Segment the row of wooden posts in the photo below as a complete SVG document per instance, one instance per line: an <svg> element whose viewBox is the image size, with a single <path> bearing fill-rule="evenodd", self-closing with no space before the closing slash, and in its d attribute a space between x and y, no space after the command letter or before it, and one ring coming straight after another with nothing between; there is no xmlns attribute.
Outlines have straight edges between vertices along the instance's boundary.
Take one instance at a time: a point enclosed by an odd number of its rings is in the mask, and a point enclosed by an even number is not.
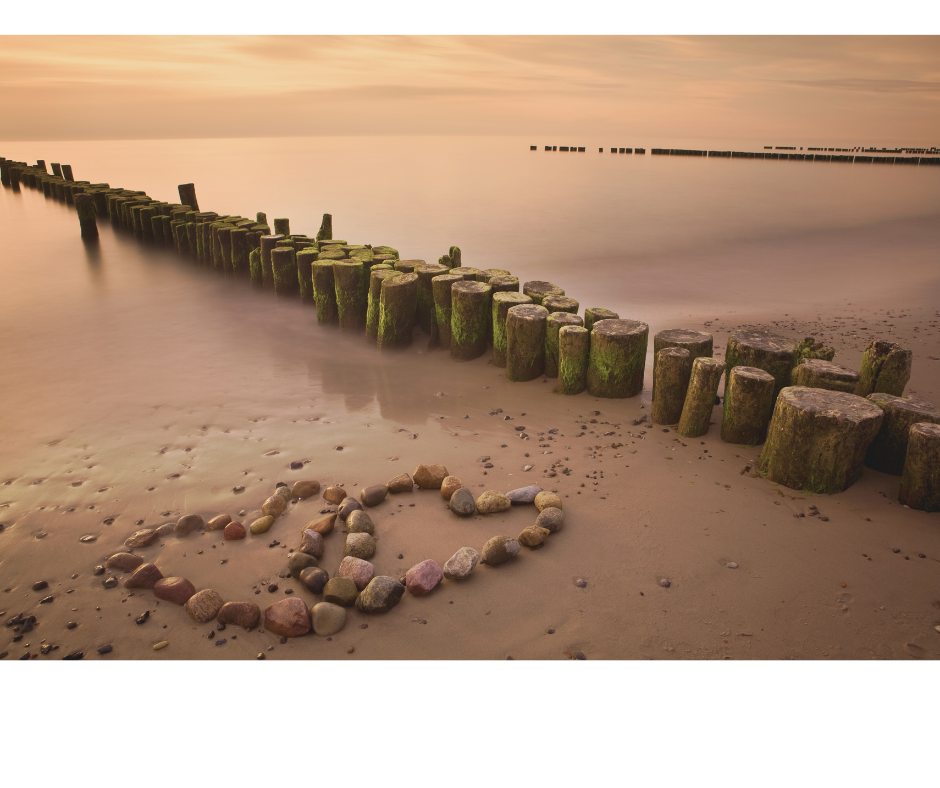
<svg viewBox="0 0 940 788"><path fill-rule="evenodd" d="M262 212L252 219L200 211L193 184L179 186L180 203L159 202L140 192L72 180L70 168L54 166L51 176L41 162L34 166L0 160L4 175L77 207L83 238L97 237L97 218L107 216L114 227L132 232L140 242L169 247L195 263L316 307L318 323L360 333L382 350L409 347L416 328L457 361L476 360L492 348L492 365L505 369L507 380L520 383L542 377L557 378L557 393L623 399L642 392L650 327L597 306L584 309L560 287L547 281L521 282L506 269L463 267L460 248L454 246L435 263L402 259L393 247L352 244L332 237L332 216L324 214L316 238L290 233L289 219L275 219L273 234ZM694 439L708 432L722 376L726 377L720 437L728 443L764 446L757 468L769 478L792 488L829 493L843 491L860 477L863 465L902 476L899 500L912 508L940 510L940 409L902 394L911 374L912 353L890 342L872 342L863 354L860 372L832 363L834 351L809 338L800 343L763 331L740 331L729 337L725 362L715 359L712 334L685 329L666 329L654 335L652 422L676 427L680 436Z"/></svg>

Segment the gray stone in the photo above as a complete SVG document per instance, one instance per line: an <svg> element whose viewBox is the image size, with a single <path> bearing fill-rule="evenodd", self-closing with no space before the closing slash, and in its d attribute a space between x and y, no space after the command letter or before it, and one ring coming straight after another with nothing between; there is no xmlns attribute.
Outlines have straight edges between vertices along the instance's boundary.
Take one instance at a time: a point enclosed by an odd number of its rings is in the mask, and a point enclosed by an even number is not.
<svg viewBox="0 0 940 788"><path fill-rule="evenodd" d="M400 601L405 590L405 586L395 579L387 576L379 576L374 578L360 594L356 601L356 607L364 613L375 614L388 612Z"/></svg>
<svg viewBox="0 0 940 788"><path fill-rule="evenodd" d="M346 497L338 507L337 513L340 520L345 522L353 511L362 510L362 505L356 498L350 497Z"/></svg>
<svg viewBox="0 0 940 788"><path fill-rule="evenodd" d="M369 560L374 556L376 548L376 544L373 536L367 533L349 533L347 536L344 551L344 555Z"/></svg>
<svg viewBox="0 0 940 788"><path fill-rule="evenodd" d="M353 580L349 578L342 578L334 577L329 580L323 589L323 595L324 601L344 606L349 606L355 603L359 593Z"/></svg>
<svg viewBox="0 0 940 788"><path fill-rule="evenodd" d="M480 555L475 549L468 547L462 547L449 559L445 563L443 567L443 574L445 578L452 580L458 580L467 578L480 560Z"/></svg>
<svg viewBox="0 0 940 788"><path fill-rule="evenodd" d="M506 496L510 500L512 505L521 505L534 503L536 496L543 490L537 485L529 485L529 486L518 488L507 493Z"/></svg>
<svg viewBox="0 0 940 788"><path fill-rule="evenodd" d="M196 530L202 530L206 524L200 515L191 514L180 517L175 526L174 531L177 536L185 536Z"/></svg>
<svg viewBox="0 0 940 788"><path fill-rule="evenodd" d="M374 526L373 522L367 513L361 510L356 510L350 514L346 521L346 525L348 533L359 533L374 534Z"/></svg>
<svg viewBox="0 0 940 788"><path fill-rule="evenodd" d="M320 602L311 609L311 622L314 633L324 637L333 635L342 630L345 625L348 613L344 607L328 602Z"/></svg>
<svg viewBox="0 0 940 788"><path fill-rule="evenodd" d="M560 530L563 526L564 515L562 510L555 507L549 507L542 510L536 520L535 526L547 529L550 533L554 533Z"/></svg>
<svg viewBox="0 0 940 788"><path fill-rule="evenodd" d="M388 487L385 485L372 485L361 490L360 496L360 500L363 505L370 507L376 506L385 500L388 494Z"/></svg>
<svg viewBox="0 0 940 788"><path fill-rule="evenodd" d="M310 555L318 559L322 557L325 547L325 543L321 534L308 528L303 531L300 549L302 552Z"/></svg>
<svg viewBox="0 0 940 788"><path fill-rule="evenodd" d="M299 579L300 573L305 569L311 567L318 567L317 559L314 556L302 551L294 551L288 559L288 569L292 577Z"/></svg>
<svg viewBox="0 0 940 788"><path fill-rule="evenodd" d="M483 548L481 561L491 566L497 566L510 560L516 556L520 551L521 547L518 541L509 537L503 536L496 536L487 541Z"/></svg>
<svg viewBox="0 0 940 788"><path fill-rule="evenodd" d="M465 517L473 515L476 510L476 505L471 492L466 488L458 488L452 495L449 502L449 507L452 512L460 516Z"/></svg>

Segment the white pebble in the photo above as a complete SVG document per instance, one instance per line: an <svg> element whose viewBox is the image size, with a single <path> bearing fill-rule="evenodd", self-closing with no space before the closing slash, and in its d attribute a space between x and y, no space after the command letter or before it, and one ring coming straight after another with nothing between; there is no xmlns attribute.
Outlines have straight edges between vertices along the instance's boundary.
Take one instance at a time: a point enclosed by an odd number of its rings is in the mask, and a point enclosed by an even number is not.
<svg viewBox="0 0 940 788"><path fill-rule="evenodd" d="M523 470L525 471L529 471L534 467L531 465L526 465Z"/></svg>
<svg viewBox="0 0 940 788"><path fill-rule="evenodd" d="M739 565L735 562L730 562L727 564L727 568L734 569L738 568Z"/></svg>

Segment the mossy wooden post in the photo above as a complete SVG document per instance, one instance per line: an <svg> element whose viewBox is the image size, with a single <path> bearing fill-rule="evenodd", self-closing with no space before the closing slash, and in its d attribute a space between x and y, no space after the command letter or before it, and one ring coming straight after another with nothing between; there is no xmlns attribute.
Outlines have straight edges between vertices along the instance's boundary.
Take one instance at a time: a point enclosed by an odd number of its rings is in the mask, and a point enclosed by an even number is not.
<svg viewBox="0 0 940 788"><path fill-rule="evenodd" d="M367 306L368 284L365 278L364 265L362 261L344 259L333 261L333 268L339 325L341 329L359 331L364 330Z"/></svg>
<svg viewBox="0 0 940 788"><path fill-rule="evenodd" d="M299 282L295 249L289 246L276 246L272 251L272 269L275 294L279 297L295 297L299 290Z"/></svg>
<svg viewBox="0 0 940 788"><path fill-rule="evenodd" d="M462 266L462 254L460 248L456 246L451 246L449 249L448 256L451 261L451 267L457 268Z"/></svg>
<svg viewBox="0 0 940 788"><path fill-rule="evenodd" d="M261 224L267 225L267 217L265 212L260 212L256 212L256 223Z"/></svg>
<svg viewBox="0 0 940 788"><path fill-rule="evenodd" d="M155 245L160 246L165 244L163 219L166 217L156 214L151 217L151 236Z"/></svg>
<svg viewBox="0 0 940 788"><path fill-rule="evenodd" d="M774 409L774 378L767 372L753 367L733 367L726 379L722 421L720 435L723 442L753 446L765 442L768 426Z"/></svg>
<svg viewBox="0 0 940 788"><path fill-rule="evenodd" d="M429 335L432 347L437 346L439 339L439 335L435 313L432 282L435 277L446 274L449 269L437 263L423 263L415 266L414 272L418 277L418 288L416 320L417 324L424 333Z"/></svg>
<svg viewBox="0 0 940 788"><path fill-rule="evenodd" d="M374 245L372 249L375 255L388 256L397 260L400 256L398 250L386 245Z"/></svg>
<svg viewBox="0 0 940 788"><path fill-rule="evenodd" d="M559 332L559 381L556 389L557 393L565 395L575 395L584 391L587 386L587 372L589 363L590 347L590 331L583 327L567 325L561 328Z"/></svg>
<svg viewBox="0 0 940 788"><path fill-rule="evenodd" d="M856 482L863 472L863 462L869 446L877 435L884 417L881 408L866 399L848 393L804 387L793 386L785 388L778 394L765 445L757 462L757 470L771 481L803 492L831 494L841 492Z"/></svg>
<svg viewBox="0 0 940 788"><path fill-rule="evenodd" d="M58 163L51 163L52 170L54 175L58 177L63 178L61 165Z"/></svg>
<svg viewBox="0 0 940 788"><path fill-rule="evenodd" d="M380 309L377 344L380 350L390 350L409 347L412 343L418 292L418 276L414 273L400 273L398 276L385 277L381 283Z"/></svg>
<svg viewBox="0 0 940 788"><path fill-rule="evenodd" d="M491 268L482 270L483 276L482 282L489 284L494 277L512 277L511 273L508 270L502 269Z"/></svg>
<svg viewBox="0 0 940 788"><path fill-rule="evenodd" d="M82 193L77 195L75 199L75 205L80 224L81 238L89 240L99 238L96 217L96 212L92 195Z"/></svg>
<svg viewBox="0 0 940 788"><path fill-rule="evenodd" d="M565 296L560 296L551 295L543 297L542 305L551 313L563 312L577 315L580 307L579 302L572 298Z"/></svg>
<svg viewBox="0 0 940 788"><path fill-rule="evenodd" d="M856 394L859 380L859 373L829 361L812 358L803 358L791 372L791 385L825 389Z"/></svg>
<svg viewBox="0 0 940 788"><path fill-rule="evenodd" d="M285 238L290 236L290 224L288 218L274 218L274 233L276 234L283 235Z"/></svg>
<svg viewBox="0 0 940 788"><path fill-rule="evenodd" d="M162 224L162 231L163 245L166 247L172 247L174 244L172 221L170 217L166 215L161 215L159 218Z"/></svg>
<svg viewBox="0 0 940 788"><path fill-rule="evenodd" d="M911 427L906 457L902 475L898 498L900 503L910 508L928 512L940 512L940 424L918 423Z"/></svg>
<svg viewBox="0 0 940 788"><path fill-rule="evenodd" d="M626 398L635 396L642 392L648 339L648 325L643 322L625 319L596 320L591 331L590 353L587 380L587 389L591 395L606 398Z"/></svg>
<svg viewBox="0 0 940 788"><path fill-rule="evenodd" d="M424 261L418 260L399 260L394 261L393 269L401 273L414 273L417 265L424 264Z"/></svg>
<svg viewBox="0 0 940 788"><path fill-rule="evenodd" d="M272 262L272 252L276 247L279 241L284 239L284 236L280 234L261 236L262 281L263 288L267 290L274 290L274 282Z"/></svg>
<svg viewBox="0 0 940 788"><path fill-rule="evenodd" d="M299 251L296 255L299 289L302 303L311 305L315 303L313 292L312 274L313 264L316 260L318 252L315 248L307 248Z"/></svg>
<svg viewBox="0 0 940 788"><path fill-rule="evenodd" d="M252 285L258 288L263 288L263 276L261 256L261 251L258 247L257 249L252 249L249 255L249 262L250 274Z"/></svg>
<svg viewBox="0 0 940 788"><path fill-rule="evenodd" d="M312 276L314 300L316 304L318 325L338 325L338 314L333 267L333 261L317 259L312 265Z"/></svg>
<svg viewBox="0 0 940 788"><path fill-rule="evenodd" d="M688 389L693 361L687 348L673 347L665 347L654 354L654 379L659 378L662 384L652 398L651 420L654 424L677 425L680 419Z"/></svg>
<svg viewBox="0 0 940 788"><path fill-rule="evenodd" d="M317 241L332 239L332 218L331 214L323 214L322 218L321 225L316 236Z"/></svg>
<svg viewBox="0 0 940 788"><path fill-rule="evenodd" d="M471 267L454 267L449 271L453 275L459 275L466 281L481 281L482 271L479 269Z"/></svg>
<svg viewBox="0 0 940 788"><path fill-rule="evenodd" d="M153 217L157 215L157 208L154 206L146 206L140 209L139 217L141 232L141 239L145 242L150 243L154 243L154 237L152 221Z"/></svg>
<svg viewBox="0 0 940 788"><path fill-rule="evenodd" d="M698 357L713 357L713 336L708 333L684 329L665 329L654 335L653 344L654 360L658 355L659 351L668 347L679 347L687 349L690 354L690 364ZM655 402L656 390L656 368L654 364L652 387L652 397Z"/></svg>
<svg viewBox="0 0 940 788"><path fill-rule="evenodd" d="M198 203L196 197L194 184L191 183L187 184L182 184L178 186L178 190L180 198L181 204L190 206L195 211L199 211Z"/></svg>
<svg viewBox="0 0 940 788"><path fill-rule="evenodd" d="M197 224L193 222L186 222L184 226L187 238L187 256L196 262L197 258L197 236L196 232Z"/></svg>
<svg viewBox="0 0 940 788"><path fill-rule="evenodd" d="M232 253L232 270L237 278L246 279L250 277L249 258L249 253L247 240L248 230L244 228L234 228L230 234Z"/></svg>
<svg viewBox="0 0 940 788"><path fill-rule="evenodd" d="M74 179L71 166L67 164L63 164L61 167L62 177L67 181L74 181Z"/></svg>
<svg viewBox="0 0 940 788"><path fill-rule="evenodd" d="M381 303L382 283L386 278L403 275L386 264L379 264L370 270L369 288L366 319L366 335L368 340L373 343L378 344L380 309Z"/></svg>
<svg viewBox="0 0 940 788"><path fill-rule="evenodd" d="M232 271L232 233L235 228L231 225L227 224L219 228L218 235L221 252L221 268L224 274L229 275Z"/></svg>
<svg viewBox="0 0 940 788"><path fill-rule="evenodd" d="M520 292L520 282L517 277L509 275L492 276L486 283L490 285L494 294L498 292Z"/></svg>
<svg viewBox="0 0 940 788"><path fill-rule="evenodd" d="M904 467L911 427L918 423L940 424L940 409L930 403L915 397L900 397L880 392L871 394L866 398L882 409L884 416L879 432L869 447L865 459L865 464L872 469L894 475L901 475Z"/></svg>
<svg viewBox="0 0 940 788"><path fill-rule="evenodd" d="M872 393L887 393L896 396L902 396L905 388L910 379L912 362L912 352L895 343L881 340L873 340L863 351L857 395L865 397Z"/></svg>
<svg viewBox="0 0 940 788"><path fill-rule="evenodd" d="M591 331L595 322L607 319L619 319L619 315L611 310L600 308L593 308L585 308L584 323L584 327L589 331Z"/></svg>
<svg viewBox="0 0 940 788"><path fill-rule="evenodd" d="M519 292L507 291L499 291L492 294L491 316L493 344L493 363L495 367L505 368L507 363L506 359L507 345L506 322L509 310L515 306L532 304L532 299L528 296Z"/></svg>
<svg viewBox="0 0 940 788"><path fill-rule="evenodd" d="M725 364L727 372L737 365L761 369L771 374L775 380L774 396L776 397L784 387L790 385L790 375L795 364L796 342L771 332L757 330L755 331L740 331L732 334L727 343Z"/></svg>
<svg viewBox="0 0 940 788"><path fill-rule="evenodd" d="M524 304L510 307L507 313L506 324L506 379L515 382L526 382L541 376L545 370L546 325L549 312L544 307L536 304Z"/></svg>
<svg viewBox="0 0 940 788"><path fill-rule="evenodd" d="M491 289L488 285L478 282L465 280L456 282L450 287L451 299L451 323L450 327L451 341L450 345L451 357L458 361L467 361L480 357L486 351L486 324L490 317Z"/></svg>
<svg viewBox="0 0 940 788"><path fill-rule="evenodd" d="M443 274L432 278L432 294L434 301L435 319L438 329L439 347L445 350L450 351L452 339L451 327L452 309L452 285L457 282L464 281L463 277L447 274Z"/></svg>
<svg viewBox="0 0 940 788"><path fill-rule="evenodd" d="M523 285L523 293L530 296L536 305L541 305L545 297L550 296L565 296L565 291L561 288L549 282L536 280L527 282Z"/></svg>
<svg viewBox="0 0 940 788"><path fill-rule="evenodd" d="M545 358L545 365L544 374L550 378L557 378L559 374L559 336L561 328L568 325L583 326L583 320L579 315L564 311L552 312L549 308L549 313L546 323ZM495 343L494 345L494 365L495 363Z"/></svg>
<svg viewBox="0 0 940 788"><path fill-rule="evenodd" d="M693 361L689 385L677 430L680 435L687 438L694 438L707 434L720 380L725 366L717 359L706 357L699 357Z"/></svg>

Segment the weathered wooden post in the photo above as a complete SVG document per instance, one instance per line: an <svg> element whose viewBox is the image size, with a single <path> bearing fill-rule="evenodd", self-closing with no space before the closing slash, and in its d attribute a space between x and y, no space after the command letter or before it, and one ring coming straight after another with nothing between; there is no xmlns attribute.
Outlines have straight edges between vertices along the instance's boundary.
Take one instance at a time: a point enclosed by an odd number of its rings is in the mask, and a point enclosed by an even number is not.
<svg viewBox="0 0 940 788"><path fill-rule="evenodd" d="M805 358L791 371L791 385L825 389L856 394L859 380L859 373L845 367L821 359Z"/></svg>
<svg viewBox="0 0 940 788"><path fill-rule="evenodd" d="M401 260L399 259L394 262L393 268L400 273L414 273L417 265L423 264L425 261L417 260Z"/></svg>
<svg viewBox="0 0 940 788"><path fill-rule="evenodd" d="M590 344L590 332L584 327L567 325L562 327L559 332L559 381L556 391L561 394L568 395L576 395L585 390L587 385L587 371L589 362Z"/></svg>
<svg viewBox="0 0 940 788"><path fill-rule="evenodd" d="M707 434L720 380L725 367L717 358L699 357L693 361L689 386L683 406L677 431L682 437L692 438Z"/></svg>
<svg viewBox="0 0 940 788"><path fill-rule="evenodd" d="M754 331L740 331L732 334L728 341L726 351L726 369L729 373L734 366L743 366L761 369L771 374L775 380L774 396L776 397L784 387L790 385L790 376L795 363L796 343L784 337L766 331L756 330Z"/></svg>
<svg viewBox="0 0 940 788"><path fill-rule="evenodd" d="M319 325L338 325L338 310L333 269L333 261L317 259L312 265L313 292L317 310L317 320Z"/></svg>
<svg viewBox="0 0 940 788"><path fill-rule="evenodd" d="M668 347L679 347L687 349L690 355L690 365L696 358L713 356L713 336L708 333L684 329L665 329L654 335L653 341L654 359L658 356L659 351ZM654 367L652 387L652 397L655 402L656 394L656 368L654 362Z"/></svg>
<svg viewBox="0 0 940 788"><path fill-rule="evenodd" d="M463 277L446 274L442 274L432 279L432 295L434 300L435 320L437 325L440 348L449 351L452 343L451 321L452 315L452 285L459 281L464 281Z"/></svg>
<svg viewBox="0 0 940 788"><path fill-rule="evenodd" d="M296 258L296 252L292 246L276 246L272 251L272 269L275 294L279 297L293 297L297 295L299 288L299 282Z"/></svg>
<svg viewBox="0 0 940 788"><path fill-rule="evenodd" d="M360 331L364 330L367 305L368 287L363 262L358 260L344 259L333 261L333 268L339 325L341 329Z"/></svg>
<svg viewBox="0 0 940 788"><path fill-rule="evenodd" d="M274 218L274 233L282 235L286 238L291 236L289 218Z"/></svg>
<svg viewBox="0 0 940 788"><path fill-rule="evenodd" d="M528 296L519 292L507 291L493 292L491 303L491 319L492 325L491 330L493 338L493 365L502 368L506 367L507 340L506 323L509 310L514 306L532 304L532 299Z"/></svg>
<svg viewBox="0 0 940 788"><path fill-rule="evenodd" d="M423 263L415 266L414 272L418 277L418 289L416 322L423 332L430 336L432 346L436 345L439 339L435 314L432 284L433 279L448 272L447 267L436 263Z"/></svg>
<svg viewBox="0 0 940 788"><path fill-rule="evenodd" d="M765 442L768 426L774 409L774 377L769 373L753 367L733 367L726 379L723 413L720 435L723 442L753 446Z"/></svg>
<svg viewBox="0 0 940 788"><path fill-rule="evenodd" d="M92 196L87 194L76 194L75 201L75 205L80 224L81 232L81 238L89 240L99 238L96 220L96 212Z"/></svg>
<svg viewBox="0 0 940 788"><path fill-rule="evenodd" d="M466 281L481 281L483 274L482 270L472 267L454 267L449 270L452 275L459 275Z"/></svg>
<svg viewBox="0 0 940 788"><path fill-rule="evenodd" d="M591 331L595 322L608 319L619 319L619 314L607 309L593 307L585 309L584 326L588 331Z"/></svg>
<svg viewBox="0 0 940 788"><path fill-rule="evenodd" d="M904 398L880 392L871 394L866 398L882 409L884 417L879 431L866 452L865 463L868 467L888 474L902 475L909 441L911 427L918 423L940 424L940 410L930 403L915 397Z"/></svg>
<svg viewBox="0 0 940 788"><path fill-rule="evenodd" d="M52 170L54 175L58 177L63 177L61 165L58 163L51 163Z"/></svg>
<svg viewBox="0 0 940 788"><path fill-rule="evenodd" d="M490 278L486 283L490 285L494 294L498 292L520 292L520 283L518 278L510 275L504 276L495 276Z"/></svg>
<svg viewBox="0 0 940 788"><path fill-rule="evenodd" d="M454 360L463 361L471 360L483 355L486 349L486 324L490 317L491 291L490 286L479 282L465 280L456 282L451 286L451 356ZM434 279L434 286L441 277Z"/></svg>
<svg viewBox="0 0 940 788"><path fill-rule="evenodd" d="M260 247L250 251L249 258L249 263L251 280L253 285L258 288L263 288L263 275L261 255Z"/></svg>
<svg viewBox="0 0 940 788"><path fill-rule="evenodd" d="M874 340L863 351L857 395L865 397L872 393L886 393L901 397L910 378L912 362L912 352L895 343L881 340Z"/></svg>
<svg viewBox="0 0 940 788"><path fill-rule="evenodd" d="M71 182L74 181L71 165L65 164L61 166L62 177L66 180Z"/></svg>
<svg viewBox="0 0 940 788"><path fill-rule="evenodd" d="M643 322L625 319L596 320L591 331L590 353L587 380L587 387L590 395L607 398L626 398L635 396L642 391L648 338L648 325Z"/></svg>
<svg viewBox="0 0 940 788"><path fill-rule="evenodd" d="M530 281L523 284L523 293L530 296L536 305L542 305L543 299L548 296L565 296L565 291L561 288L549 282L543 281Z"/></svg>
<svg viewBox="0 0 940 788"><path fill-rule="evenodd" d="M194 184L189 183L179 185L178 190L181 204L190 206L195 211L199 211L198 203L196 197Z"/></svg>
<svg viewBox="0 0 940 788"><path fill-rule="evenodd" d="M861 477L866 450L879 431L883 418L883 411L872 402L852 394L805 387L786 387L778 394L766 441L757 464L757 470L771 481L806 492L831 494L844 491Z"/></svg>
<svg viewBox="0 0 940 788"><path fill-rule="evenodd" d="M515 382L523 382L532 380L543 375L545 366L546 324L549 313L545 307L534 304L513 306L508 310L506 322L506 379Z"/></svg>
<svg viewBox="0 0 940 788"><path fill-rule="evenodd" d="M272 252L276 248L279 241L284 239L284 236L280 234L261 236L262 283L264 289L272 290L274 287L274 282L272 262Z"/></svg>
<svg viewBox="0 0 940 788"><path fill-rule="evenodd" d="M509 271L502 269L491 268L489 269L483 269L483 282L489 284L494 277L511 277L512 275Z"/></svg>
<svg viewBox="0 0 940 788"><path fill-rule="evenodd" d="M307 304L314 304L313 286L312 277L313 264L316 260L318 252L315 247L308 247L297 252L296 257L300 295L302 303Z"/></svg>
<svg viewBox="0 0 940 788"><path fill-rule="evenodd" d="M327 240L332 240L332 215L324 213L322 217L321 225L316 236L316 241Z"/></svg>
<svg viewBox="0 0 940 788"><path fill-rule="evenodd" d="M550 313L563 312L577 315L580 307L578 301L570 297L549 295L544 297L542 304Z"/></svg>
<svg viewBox="0 0 940 788"><path fill-rule="evenodd" d="M907 451L898 497L900 503L910 508L928 512L940 511L940 424L918 423L911 427Z"/></svg>
<svg viewBox="0 0 940 788"><path fill-rule="evenodd" d="M567 325L582 326L583 322L582 318L576 314L565 311L552 312L550 308L544 304L551 299L546 298L543 304L549 313L546 323L545 362L544 374L550 378L557 378L559 374L559 337L561 328ZM494 365L495 361L495 342L494 344Z"/></svg>
<svg viewBox="0 0 940 788"><path fill-rule="evenodd" d="M221 252L222 270L227 276L232 270L232 233L235 229L233 225L227 224L219 228L218 232L218 236Z"/></svg>
<svg viewBox="0 0 940 788"><path fill-rule="evenodd" d="M381 303L382 283L387 278L402 275L401 272L395 270L387 264L380 264L372 267L370 274L366 321L366 336L373 343L378 344L380 311Z"/></svg>
<svg viewBox="0 0 940 788"><path fill-rule="evenodd" d="M687 393L690 379L693 360L688 350L680 347L665 347L654 354L654 380L659 379L662 384L653 394L651 420L654 424L673 425L679 422Z"/></svg>
<svg viewBox="0 0 940 788"><path fill-rule="evenodd" d="M377 344L380 350L389 350L409 347L412 342L418 291L418 276L413 273L400 273L399 275L385 278L381 284L380 309Z"/></svg>

